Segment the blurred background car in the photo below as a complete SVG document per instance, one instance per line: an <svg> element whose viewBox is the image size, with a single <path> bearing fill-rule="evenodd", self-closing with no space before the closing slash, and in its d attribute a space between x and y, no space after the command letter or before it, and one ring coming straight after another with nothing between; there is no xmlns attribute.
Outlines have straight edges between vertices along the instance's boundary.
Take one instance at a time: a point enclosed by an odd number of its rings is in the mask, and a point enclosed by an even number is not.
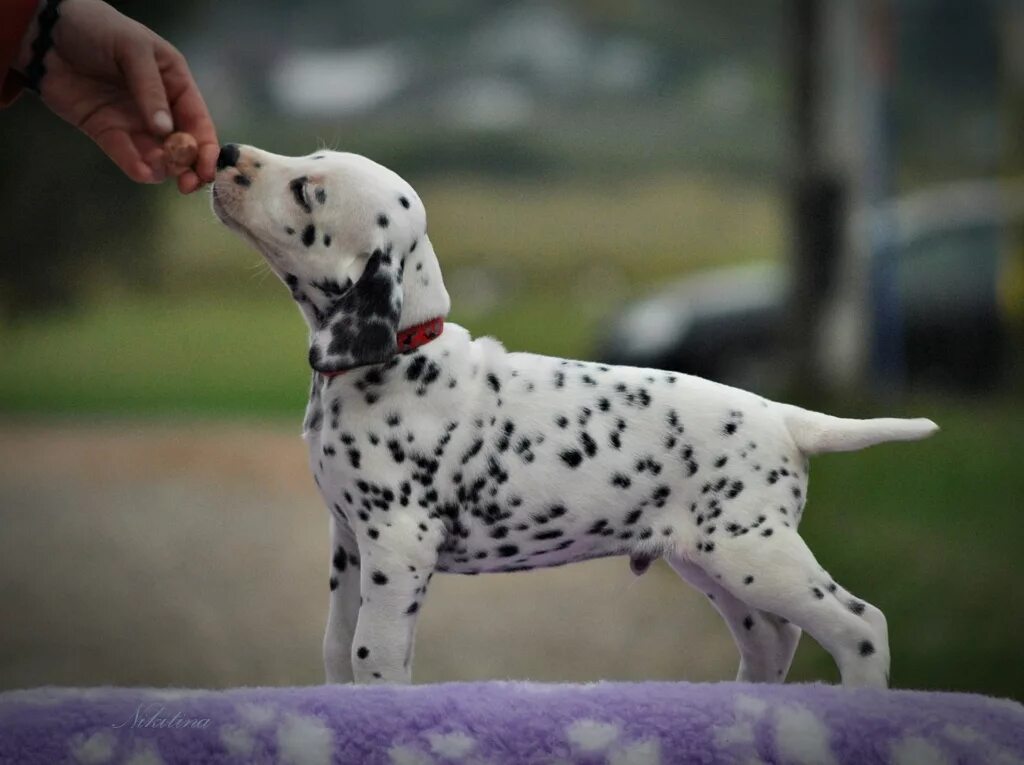
<svg viewBox="0 0 1024 765"><path fill-rule="evenodd" d="M961 183L915 192L869 212L862 224L887 233L874 257L893 260L891 302L884 312L878 301L868 301L868 310L878 310L874 325L887 320L895 325L886 329L897 335L900 379L907 388L949 389L967 394L990 391L1006 384L1016 349L1012 329L1021 307L1011 298L1015 273L1013 235L1024 223L1024 186L990 181ZM781 367L794 353L786 335L794 271L781 263L760 263L701 272L659 288L650 296L633 301L610 319L595 352L597 358L609 363L668 369L705 377L741 387L777 390L785 385ZM877 357L880 349L868 345L867 357Z"/></svg>
<svg viewBox="0 0 1024 765"><path fill-rule="evenodd" d="M844 415L928 415L943 427L934 439L816 460L802 533L833 576L883 609L889 620L895 686L1024 696L1021 508L1024 504L1024 385L1019 363L1024 292L1024 233L1018 213L987 191L973 207L938 193L913 216L905 202L944 188L1019 186L1024 169L1024 12L1015 0L795 0L757 4L738 0L445 0L441 2L322 0L116 3L183 49L208 102L222 139L302 155L323 146L367 154L405 176L420 192L453 303L451 319L512 349L587 359L604 356L682 368ZM208 199L130 183L85 139L26 96L0 116L0 615L0 689L48 684L211 686L319 683L328 587L327 515L313 485L299 429L309 387L305 326L284 289L255 252L213 219ZM416 682L510 677L543 680L732 679L738 662L730 636L708 602L660 563L637 579L625 560L609 559L551 570L483 577L434 577L418 630ZM835 679L834 663L812 640L804 639L791 678Z"/></svg>

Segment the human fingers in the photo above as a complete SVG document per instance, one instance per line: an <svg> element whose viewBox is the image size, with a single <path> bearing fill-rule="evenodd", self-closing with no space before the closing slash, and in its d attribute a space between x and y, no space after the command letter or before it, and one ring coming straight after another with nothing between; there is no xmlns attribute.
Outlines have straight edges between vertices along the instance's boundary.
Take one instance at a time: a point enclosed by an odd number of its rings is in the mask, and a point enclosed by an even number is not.
<svg viewBox="0 0 1024 765"><path fill-rule="evenodd" d="M153 44L147 40L130 43L121 48L117 55L118 65L124 75L128 89L147 127L155 136L162 137L173 131L174 125L163 78L156 58Z"/></svg>
<svg viewBox="0 0 1024 765"><path fill-rule="evenodd" d="M183 194L189 194L194 192L203 186L203 182L194 170L187 170L177 177L178 190Z"/></svg>
<svg viewBox="0 0 1024 765"><path fill-rule="evenodd" d="M128 132L120 128L112 127L92 136L94 141L108 156L131 180L141 183L156 183L163 180L163 174L156 170L144 159L137 146Z"/></svg>
<svg viewBox="0 0 1024 765"><path fill-rule="evenodd" d="M219 152L219 144L215 128L207 107L199 89L193 78L185 60L181 55L172 49L173 53L168 55L164 76L175 126L177 130L191 134L197 141L199 151L195 167L197 175L203 182L210 182L215 178L217 156Z"/></svg>

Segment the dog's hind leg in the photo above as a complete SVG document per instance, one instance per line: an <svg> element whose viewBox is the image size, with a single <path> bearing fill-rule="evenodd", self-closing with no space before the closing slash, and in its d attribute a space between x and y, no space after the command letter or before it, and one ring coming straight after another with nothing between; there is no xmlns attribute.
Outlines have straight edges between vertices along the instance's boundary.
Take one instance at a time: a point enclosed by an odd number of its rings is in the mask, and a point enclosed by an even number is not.
<svg viewBox="0 0 1024 765"><path fill-rule="evenodd" d="M765 525L759 533L739 536L720 536L713 545L705 544L688 558L692 565L699 567L719 586L752 607L780 616L804 629L832 655L838 666L844 685L879 687L887 687L890 661L886 621L881 611L838 587L826 571L818 564L808 547L793 529Z"/></svg>
<svg viewBox="0 0 1024 765"><path fill-rule="evenodd" d="M332 560L329 585L331 590L327 625L323 645L323 653L326 682L331 683L349 683L353 681L353 669L351 657L351 648L359 610L360 588L360 562L356 541L344 516L336 510L331 513Z"/></svg>
<svg viewBox="0 0 1024 765"><path fill-rule="evenodd" d="M679 576L700 591L704 592L725 621L735 641L740 653L740 664L736 679L743 682L782 682L787 674L801 634L800 628L774 615L749 606L719 584L701 568L679 556L667 555L666 560Z"/></svg>

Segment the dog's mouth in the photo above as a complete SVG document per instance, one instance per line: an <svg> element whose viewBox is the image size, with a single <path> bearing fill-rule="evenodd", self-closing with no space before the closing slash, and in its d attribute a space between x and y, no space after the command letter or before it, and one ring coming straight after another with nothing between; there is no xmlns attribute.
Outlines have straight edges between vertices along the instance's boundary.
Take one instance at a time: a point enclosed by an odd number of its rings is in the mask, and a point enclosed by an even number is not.
<svg viewBox="0 0 1024 765"><path fill-rule="evenodd" d="M241 185L246 187L250 184L237 184L237 178L246 177L239 174L225 174L224 171L219 171L215 180L211 187L211 202L213 210L219 219L227 225L241 227L238 217L238 211L241 200L241 189L236 189L235 185Z"/></svg>
<svg viewBox="0 0 1024 765"><path fill-rule="evenodd" d="M231 186L225 187L224 181L219 178L211 185L211 208L220 222L230 229L241 235L254 246L262 250L262 244L259 240L239 218L239 199Z"/></svg>
<svg viewBox="0 0 1024 765"><path fill-rule="evenodd" d="M215 182L211 186L211 206L215 214L222 223L230 226L237 225L237 221L233 218L227 208L219 182Z"/></svg>

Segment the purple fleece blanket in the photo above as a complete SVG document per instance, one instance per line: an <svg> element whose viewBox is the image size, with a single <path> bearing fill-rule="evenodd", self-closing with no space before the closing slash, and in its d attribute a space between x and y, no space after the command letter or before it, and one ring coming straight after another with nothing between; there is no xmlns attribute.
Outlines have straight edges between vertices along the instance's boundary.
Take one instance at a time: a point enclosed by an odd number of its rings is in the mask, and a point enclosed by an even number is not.
<svg viewBox="0 0 1024 765"><path fill-rule="evenodd" d="M452 763L588 763L613 765L671 763L764 763L940 765L959 763L1024 763L1024 707L1015 702L972 695L899 691L850 690L832 686L662 683L570 685L498 682L402 687L327 686L302 688L259 688L222 691L112 688L80 689L47 688L0 693L0 763L125 763L129 765L229 763L438 765Z"/></svg>

